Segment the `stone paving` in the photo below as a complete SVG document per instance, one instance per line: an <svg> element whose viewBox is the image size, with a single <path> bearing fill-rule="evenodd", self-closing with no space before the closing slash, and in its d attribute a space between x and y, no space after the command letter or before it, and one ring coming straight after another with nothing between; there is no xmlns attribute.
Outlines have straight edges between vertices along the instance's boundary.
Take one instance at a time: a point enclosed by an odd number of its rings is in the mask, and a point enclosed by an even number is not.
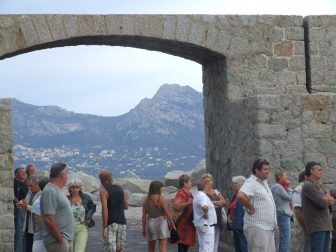
<svg viewBox="0 0 336 252"><path fill-rule="evenodd" d="M147 251L147 241L143 238L141 230L141 220L137 219L127 219L128 224L127 227L127 239L126 244L125 251L132 251L136 252L141 251ZM94 219L96 224L94 228L90 228L89 233L89 238L86 249L86 252L103 252L102 227L102 222L100 216L96 216ZM169 252L177 252L177 248L176 244L169 244L168 249ZM193 248L188 250L191 252L195 252L199 250L197 248ZM156 251L159 251L158 244L157 245Z"/></svg>

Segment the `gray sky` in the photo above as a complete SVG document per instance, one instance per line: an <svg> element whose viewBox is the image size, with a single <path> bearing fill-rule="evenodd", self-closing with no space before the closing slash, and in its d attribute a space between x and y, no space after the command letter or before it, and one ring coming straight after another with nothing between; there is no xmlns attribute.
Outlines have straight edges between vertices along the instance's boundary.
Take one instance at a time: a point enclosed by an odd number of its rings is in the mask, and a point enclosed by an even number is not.
<svg viewBox="0 0 336 252"><path fill-rule="evenodd" d="M202 91L202 78L201 65L185 59L161 53L132 48L104 46L76 46L42 50L24 54L0 61L0 72L1 76L0 91L0 97L13 97L28 103L38 105L56 105L71 111L109 116L126 113L144 98L151 98L163 83L177 83L183 85L188 85L199 91ZM42 14L47 13L70 14L259 14L306 15L336 14L336 0L309 1L305 0L206 0L151 0L147 1L113 0L0 0L0 14Z"/></svg>

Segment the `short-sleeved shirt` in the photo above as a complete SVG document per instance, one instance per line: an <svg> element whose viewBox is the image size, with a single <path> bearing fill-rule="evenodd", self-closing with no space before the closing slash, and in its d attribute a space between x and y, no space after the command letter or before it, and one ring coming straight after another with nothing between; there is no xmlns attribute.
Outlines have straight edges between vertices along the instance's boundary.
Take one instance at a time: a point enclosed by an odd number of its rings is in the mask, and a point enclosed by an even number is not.
<svg viewBox="0 0 336 252"><path fill-rule="evenodd" d="M217 223L217 217L215 208L209 197L203 192L199 191L196 195L193 201L194 220L193 222L196 227L202 226L205 225L213 225ZM202 209L203 205L208 207L208 218L206 219L203 217L204 213Z"/></svg>
<svg viewBox="0 0 336 252"><path fill-rule="evenodd" d="M75 226L73 214L71 206L69 201L63 192L58 188L52 184L48 183L42 192L40 200L41 208L41 215L44 226L43 232L44 242L45 244L49 244L57 241L46 225L44 221L44 215L47 214L53 215L55 218L59 229L65 239L71 241L73 240L74 232L74 226Z"/></svg>
<svg viewBox="0 0 336 252"><path fill-rule="evenodd" d="M42 227L38 225L35 221L33 221L34 225L34 240L43 240ZM32 206L32 211L30 211L34 214L32 215L36 215L40 216L41 215L40 206L40 197L38 197L35 201Z"/></svg>
<svg viewBox="0 0 336 252"><path fill-rule="evenodd" d="M272 193L270 189L266 180L262 181L252 174L244 183L240 189L240 191L246 194L250 199L253 206L255 210L254 214L251 215L247 213L244 216L244 229L251 227L258 227L265 230L274 230L276 225L276 208Z"/></svg>
<svg viewBox="0 0 336 252"><path fill-rule="evenodd" d="M302 208L302 202L301 195L303 184L303 182L302 182L294 189L292 199L293 208L297 207Z"/></svg>

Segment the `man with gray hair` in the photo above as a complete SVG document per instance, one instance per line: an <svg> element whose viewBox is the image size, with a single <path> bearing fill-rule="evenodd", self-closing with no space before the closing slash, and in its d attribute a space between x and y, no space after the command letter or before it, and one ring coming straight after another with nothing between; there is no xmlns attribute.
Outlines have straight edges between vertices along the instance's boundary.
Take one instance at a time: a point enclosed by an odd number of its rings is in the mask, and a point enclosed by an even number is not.
<svg viewBox="0 0 336 252"><path fill-rule="evenodd" d="M35 176L31 176L27 178L29 191L28 192L24 200L21 200L15 205L19 208L24 209L25 213L25 218L23 228L23 230L25 234L26 250L28 252L32 252L34 233L33 219L32 210L32 206L36 199L40 197L41 191L39 185L39 181L41 180L37 177Z"/></svg>
<svg viewBox="0 0 336 252"><path fill-rule="evenodd" d="M330 237L331 230L333 230L329 208L334 202L334 198L327 192L319 182L322 176L322 168L320 163L313 161L306 163L305 173L307 177L304 183L302 190L302 202L303 216L306 221L304 223L306 232L309 234L310 238L311 251L325 252L329 251Z"/></svg>
<svg viewBox="0 0 336 252"><path fill-rule="evenodd" d="M67 165L63 163L55 163L50 170L50 182L45 187L42 193L40 200L41 217L45 228L43 230L44 243L48 252L72 252L72 243L74 235L74 228L75 224L72 209L69 201L61 189L66 185L68 176Z"/></svg>

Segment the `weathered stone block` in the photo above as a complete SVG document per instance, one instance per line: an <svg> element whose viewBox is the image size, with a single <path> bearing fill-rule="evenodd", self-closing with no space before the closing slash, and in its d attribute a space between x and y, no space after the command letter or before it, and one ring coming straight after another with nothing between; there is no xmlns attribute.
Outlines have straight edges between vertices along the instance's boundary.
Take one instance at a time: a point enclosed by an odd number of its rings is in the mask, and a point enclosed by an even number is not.
<svg viewBox="0 0 336 252"><path fill-rule="evenodd" d="M131 15L123 15L122 22L121 34L130 35L134 35L135 31L135 16Z"/></svg>
<svg viewBox="0 0 336 252"><path fill-rule="evenodd" d="M281 105L280 96L276 95L259 95L257 99L257 106L258 110L264 111L281 111L282 109Z"/></svg>
<svg viewBox="0 0 336 252"><path fill-rule="evenodd" d="M326 33L326 29L324 28L311 28L309 31L309 41L314 42L322 41L325 40Z"/></svg>
<svg viewBox="0 0 336 252"><path fill-rule="evenodd" d="M93 18L94 27L95 33L99 35L103 35L107 34L105 22L105 17L101 15L94 15Z"/></svg>
<svg viewBox="0 0 336 252"><path fill-rule="evenodd" d="M292 41L283 41L274 45L274 52L275 56L284 57L289 57L293 55L294 49L294 45Z"/></svg>
<svg viewBox="0 0 336 252"><path fill-rule="evenodd" d="M166 21L164 25L164 30L163 37L166 39L171 39L175 40L176 36L177 22L177 16L166 16Z"/></svg>
<svg viewBox="0 0 336 252"><path fill-rule="evenodd" d="M314 138L319 139L328 138L330 139L332 135L332 126L330 125L321 124L313 123L309 123L311 124L306 124L302 126L303 132L303 137L306 138Z"/></svg>
<svg viewBox="0 0 336 252"><path fill-rule="evenodd" d="M305 65L305 57L303 56L296 56L292 57L289 61L289 70L294 71L304 71L306 66Z"/></svg>
<svg viewBox="0 0 336 252"><path fill-rule="evenodd" d="M179 16L177 17L177 21L176 38L180 41L184 41L185 43L188 39L188 38L190 31L191 23L191 19L187 16Z"/></svg>
<svg viewBox="0 0 336 252"><path fill-rule="evenodd" d="M50 34L48 26L47 21L43 15L37 15L32 18L33 22L38 34L39 38L41 42L47 42L51 40L52 38L51 34Z"/></svg>
<svg viewBox="0 0 336 252"><path fill-rule="evenodd" d="M62 15L46 15L50 31L53 38L53 39L58 40L66 38L65 32L64 29L63 20Z"/></svg>
<svg viewBox="0 0 336 252"><path fill-rule="evenodd" d="M107 28L108 34L121 35L123 27L123 16L121 15L108 15L106 16L105 17L105 21Z"/></svg>
<svg viewBox="0 0 336 252"><path fill-rule="evenodd" d="M285 29L283 28L278 27L274 27L272 28L271 28L268 35L267 34L267 39L268 37L269 41L275 42L279 42L283 40L284 40L285 36Z"/></svg>
<svg viewBox="0 0 336 252"><path fill-rule="evenodd" d="M327 70L325 73L325 84L328 85L336 85L336 70Z"/></svg>
<svg viewBox="0 0 336 252"><path fill-rule="evenodd" d="M329 41L336 40L336 27L328 27L326 31L326 37L325 37L327 41Z"/></svg>
<svg viewBox="0 0 336 252"><path fill-rule="evenodd" d="M301 106L302 110L323 110L325 106L326 102L326 97L322 95L305 95L307 96L302 96L301 101L302 102Z"/></svg>
<svg viewBox="0 0 336 252"><path fill-rule="evenodd" d="M328 156L327 159L327 163L328 167L332 168L336 168L336 156L334 155L330 155L332 156Z"/></svg>
<svg viewBox="0 0 336 252"><path fill-rule="evenodd" d="M287 134L286 129L286 127L282 125L263 124L258 124L257 127L258 136L261 138L272 139L285 139Z"/></svg>
<svg viewBox="0 0 336 252"><path fill-rule="evenodd" d="M14 26L15 22L12 16L8 15L1 15L0 18L0 27L4 28L8 28L9 27Z"/></svg>
<svg viewBox="0 0 336 252"><path fill-rule="evenodd" d="M76 15L65 15L63 18L64 25L66 32L69 37L72 37L79 36L80 33L79 28L77 17Z"/></svg>
<svg viewBox="0 0 336 252"><path fill-rule="evenodd" d="M0 235L0 244L1 244L4 243L2 244L8 243L8 242L13 240L14 234L14 230L12 229L8 229L10 230L1 230Z"/></svg>
<svg viewBox="0 0 336 252"><path fill-rule="evenodd" d="M149 23L149 30L148 32L149 36L160 38L163 37L164 25L164 18L161 16L150 16Z"/></svg>
<svg viewBox="0 0 336 252"><path fill-rule="evenodd" d="M304 41L296 41L292 42L294 43L294 55L305 55L305 45Z"/></svg>
<svg viewBox="0 0 336 252"><path fill-rule="evenodd" d="M38 36L34 27L33 23L30 21L28 22L23 23L20 25L24 38L25 42L27 46L31 46L37 44L38 42Z"/></svg>
<svg viewBox="0 0 336 252"><path fill-rule="evenodd" d="M89 15L82 15L84 16L79 16L78 19L79 29L82 36L91 35L95 33L95 28L93 18L93 16Z"/></svg>
<svg viewBox="0 0 336 252"><path fill-rule="evenodd" d="M320 144L318 148L319 149L321 153L326 154L331 154L336 155L336 143L332 141L330 140L332 139L325 139L320 141Z"/></svg>
<svg viewBox="0 0 336 252"><path fill-rule="evenodd" d="M277 74L271 71L267 70L264 70L260 72L261 76L259 77L260 81L260 83L262 86L269 87L276 86L279 82L279 78Z"/></svg>
<svg viewBox="0 0 336 252"><path fill-rule="evenodd" d="M191 26L191 30L190 32L188 41L194 44L199 45L204 44L206 37L206 29L204 25L196 22L193 22Z"/></svg>
<svg viewBox="0 0 336 252"><path fill-rule="evenodd" d="M0 230L11 229L15 228L14 227L14 216L12 215L1 215L0 218Z"/></svg>
<svg viewBox="0 0 336 252"><path fill-rule="evenodd" d="M6 187L11 188L13 185L14 174L13 171L8 171L9 168L13 168L8 166L6 170L0 168L1 173L0 180L0 184L2 188ZM1 154L2 157L5 154ZM0 162L2 161L0 157Z"/></svg>
<svg viewBox="0 0 336 252"><path fill-rule="evenodd" d="M148 34L149 24L149 16L145 15L139 15L135 17L135 35L146 35Z"/></svg>
<svg viewBox="0 0 336 252"><path fill-rule="evenodd" d="M210 26L207 31L206 34L206 39L205 46L209 48L214 50L216 45L216 43L218 39L219 30L215 27L214 26ZM227 47L224 49L225 50Z"/></svg>
<svg viewBox="0 0 336 252"><path fill-rule="evenodd" d="M0 193L0 202L12 202L13 197L14 193L13 192L13 188L1 188Z"/></svg>
<svg viewBox="0 0 336 252"><path fill-rule="evenodd" d="M220 31L218 35L218 40L217 44L218 50L225 53L225 52L228 48L229 44L230 46L231 40L231 36L229 32L221 31Z"/></svg>
<svg viewBox="0 0 336 252"><path fill-rule="evenodd" d="M294 85L298 84L296 82L296 80L297 82L295 73L291 72L287 70L286 70L279 72L279 80L281 84L286 85Z"/></svg>
<svg viewBox="0 0 336 252"><path fill-rule="evenodd" d="M270 70L277 72L282 71L280 70L288 69L288 61L287 59L279 58L281 59L277 58L273 58L269 60L269 66Z"/></svg>
<svg viewBox="0 0 336 252"><path fill-rule="evenodd" d="M299 40L303 42L304 38L304 29L301 27L291 27L286 29L286 39L289 40Z"/></svg>
<svg viewBox="0 0 336 252"><path fill-rule="evenodd" d="M324 69L328 66L327 65L326 57L316 56L311 56L310 60L311 68L316 69L320 69L318 70Z"/></svg>

